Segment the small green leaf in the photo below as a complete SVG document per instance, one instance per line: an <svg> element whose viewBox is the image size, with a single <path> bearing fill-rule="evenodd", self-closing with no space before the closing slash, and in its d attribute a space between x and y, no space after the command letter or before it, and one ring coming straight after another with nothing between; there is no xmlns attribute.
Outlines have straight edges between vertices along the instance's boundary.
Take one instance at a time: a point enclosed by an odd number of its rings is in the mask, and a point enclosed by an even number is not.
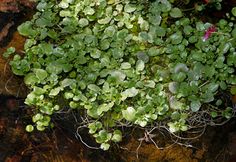
<svg viewBox="0 0 236 162"><path fill-rule="evenodd" d="M107 103L99 105L97 109L97 114L100 116L103 112L107 112L108 111L114 106L114 102L110 102L112 103L105 104Z"/></svg>
<svg viewBox="0 0 236 162"><path fill-rule="evenodd" d="M38 131L44 131L45 130L45 126L41 125L37 125L36 127Z"/></svg>
<svg viewBox="0 0 236 162"><path fill-rule="evenodd" d="M183 131L187 131L188 129L189 128L185 125L181 125L180 130Z"/></svg>
<svg viewBox="0 0 236 162"><path fill-rule="evenodd" d="M234 28L231 33L234 39L236 38L236 28ZM236 8L236 7L235 6L235 8Z"/></svg>
<svg viewBox="0 0 236 162"><path fill-rule="evenodd" d="M176 82L170 82L168 86L170 92L174 94L177 93L178 87L179 89L179 84Z"/></svg>
<svg viewBox="0 0 236 162"><path fill-rule="evenodd" d="M86 7L85 7L83 11L85 14L86 15L93 15L95 12L95 10L89 6L88 6Z"/></svg>
<svg viewBox="0 0 236 162"><path fill-rule="evenodd" d="M95 49L90 52L90 56L95 59L96 59L100 58L101 54L101 51L99 49Z"/></svg>
<svg viewBox="0 0 236 162"><path fill-rule="evenodd" d="M164 37L166 34L166 29L160 26L157 26L156 29L157 36L162 37Z"/></svg>
<svg viewBox="0 0 236 162"><path fill-rule="evenodd" d="M220 87L222 90L226 90L228 88L227 84L223 81L220 82Z"/></svg>
<svg viewBox="0 0 236 162"><path fill-rule="evenodd" d="M96 86L98 85L93 84L89 84L88 87L88 89L93 90L91 91L97 92L101 91L100 87Z"/></svg>
<svg viewBox="0 0 236 162"><path fill-rule="evenodd" d="M201 95L201 98L204 103L208 103L213 101L214 99L214 94L212 92L208 91L204 93Z"/></svg>
<svg viewBox="0 0 236 162"><path fill-rule="evenodd" d="M131 68L131 64L128 62L124 62L122 63L121 64L121 69L130 69Z"/></svg>
<svg viewBox="0 0 236 162"><path fill-rule="evenodd" d="M171 114L171 119L174 120L179 120L181 116L182 115L178 112L176 111Z"/></svg>
<svg viewBox="0 0 236 162"><path fill-rule="evenodd" d="M161 54L161 49L156 47L151 47L150 49L149 47L148 54L150 56L156 56Z"/></svg>
<svg viewBox="0 0 236 162"><path fill-rule="evenodd" d="M113 37L116 31L115 27L114 26L110 26L108 27L104 30L104 34L109 37Z"/></svg>
<svg viewBox="0 0 236 162"><path fill-rule="evenodd" d="M208 91L212 92L216 92L219 86L219 84L217 83L211 83L207 85Z"/></svg>
<svg viewBox="0 0 236 162"><path fill-rule="evenodd" d="M218 106L222 105L223 101L220 99L219 98L216 102L216 106Z"/></svg>
<svg viewBox="0 0 236 162"><path fill-rule="evenodd" d="M74 94L70 92L65 92L64 95L65 99L70 99L74 97Z"/></svg>
<svg viewBox="0 0 236 162"><path fill-rule="evenodd" d="M45 2L42 2L38 3L38 5L36 7L37 10L41 11L41 12L45 10L47 6L47 3Z"/></svg>
<svg viewBox="0 0 236 162"><path fill-rule="evenodd" d="M107 50L110 46L110 40L106 39L105 39L101 42L100 43L100 49L103 50ZM117 50L115 50L113 51L117 53Z"/></svg>
<svg viewBox="0 0 236 162"><path fill-rule="evenodd" d="M74 109L78 108L79 104L73 101L69 101L71 102L69 104L70 108Z"/></svg>
<svg viewBox="0 0 236 162"><path fill-rule="evenodd" d="M65 9L69 7L69 4L67 2L63 1L61 1L58 5L59 7Z"/></svg>
<svg viewBox="0 0 236 162"><path fill-rule="evenodd" d="M183 30L186 35L189 35L195 30L189 25L185 26L184 25L184 30Z"/></svg>
<svg viewBox="0 0 236 162"><path fill-rule="evenodd" d="M128 13L134 12L136 10L136 6L131 4L126 4L124 8L124 11Z"/></svg>
<svg viewBox="0 0 236 162"><path fill-rule="evenodd" d="M34 126L32 125L27 125L26 128L27 133L28 132L32 132L34 130Z"/></svg>
<svg viewBox="0 0 236 162"><path fill-rule="evenodd" d="M148 21L144 20L141 16L138 18L138 24L140 24L140 28L143 30L147 30L146 31L149 29L149 25Z"/></svg>
<svg viewBox="0 0 236 162"><path fill-rule="evenodd" d="M59 15L62 17L71 17L72 16L72 12L67 10L64 10L60 11ZM47 23L42 21L41 19L41 21L37 21L39 26L45 26ZM44 19L44 21L45 21L45 20ZM41 24L42 25L40 25L40 24Z"/></svg>
<svg viewBox="0 0 236 162"><path fill-rule="evenodd" d="M233 114L232 109L231 107L227 107L223 112L222 110L222 116L226 118L226 119L230 119L231 118Z"/></svg>
<svg viewBox="0 0 236 162"><path fill-rule="evenodd" d="M79 26L82 28L89 25L89 21L85 18L81 18L78 22Z"/></svg>
<svg viewBox="0 0 236 162"><path fill-rule="evenodd" d="M148 41L150 37L149 36L147 32L140 32L139 34L139 38L143 41Z"/></svg>
<svg viewBox="0 0 236 162"><path fill-rule="evenodd" d="M175 67L174 68L173 72L176 73L183 72L187 72L189 70L186 64L181 63L177 63Z"/></svg>
<svg viewBox="0 0 236 162"><path fill-rule="evenodd" d="M116 142L120 142L122 139L122 134L120 130L116 130L113 132L112 141Z"/></svg>
<svg viewBox="0 0 236 162"><path fill-rule="evenodd" d="M156 85L154 81L152 80L148 80L144 82L144 86L151 88L155 88L155 84Z"/></svg>
<svg viewBox="0 0 236 162"><path fill-rule="evenodd" d="M230 89L230 91L232 95L236 95L236 86L232 86Z"/></svg>
<svg viewBox="0 0 236 162"><path fill-rule="evenodd" d="M124 51L123 50L119 48L116 48L112 50L112 56L116 59L122 58L124 55Z"/></svg>
<svg viewBox="0 0 236 162"><path fill-rule="evenodd" d="M37 95L41 95L45 93L47 91L44 89L36 86L33 88L33 92Z"/></svg>
<svg viewBox="0 0 236 162"><path fill-rule="evenodd" d="M179 128L175 125L176 124L171 122L167 124L169 127L169 131L172 133L179 131Z"/></svg>
<svg viewBox="0 0 236 162"><path fill-rule="evenodd" d="M135 97L139 92L139 90L134 87L130 88L125 90L126 91L121 92L122 100L124 100L128 97Z"/></svg>
<svg viewBox="0 0 236 162"><path fill-rule="evenodd" d="M62 89L61 87L57 87L57 88L52 89L49 94L49 96L57 96Z"/></svg>
<svg viewBox="0 0 236 162"><path fill-rule="evenodd" d="M216 118L218 115L218 113L214 111L212 113L211 111L211 116L212 118Z"/></svg>
<svg viewBox="0 0 236 162"><path fill-rule="evenodd" d="M35 77L37 76L33 73L28 73L24 78L24 83L27 85L34 85L35 84L39 81L38 77Z"/></svg>
<svg viewBox="0 0 236 162"><path fill-rule="evenodd" d="M25 98L25 102L27 105L31 105L35 104L36 100L36 98L37 96L32 92L28 94L26 100Z"/></svg>
<svg viewBox="0 0 236 162"><path fill-rule="evenodd" d="M62 80L60 84L62 88L63 87L64 88L69 86L73 84L74 82L75 84L75 80L74 79L70 79L66 78L67 79Z"/></svg>
<svg viewBox="0 0 236 162"><path fill-rule="evenodd" d="M22 24L17 28L20 34L24 36L26 36L35 37L37 33L36 30L35 31L32 27L32 22L28 21L26 21L26 22Z"/></svg>
<svg viewBox="0 0 236 162"><path fill-rule="evenodd" d="M197 101L192 101L190 105L191 109L193 112L196 112L200 109L201 105L201 104L199 100L195 100Z"/></svg>
<svg viewBox="0 0 236 162"><path fill-rule="evenodd" d="M236 17L236 7L233 7L231 11L231 13L234 14L232 15Z"/></svg>
<svg viewBox="0 0 236 162"><path fill-rule="evenodd" d="M145 63L141 60L138 60L136 64L136 70L139 71L143 71L145 67Z"/></svg>
<svg viewBox="0 0 236 162"><path fill-rule="evenodd" d="M34 69L35 74L37 78L41 81L45 80L48 75L47 71L42 69Z"/></svg>
<svg viewBox="0 0 236 162"><path fill-rule="evenodd" d="M3 56L6 58L10 56L11 54L15 53L15 48L13 47L11 47L7 49L6 52L4 52Z"/></svg>
<svg viewBox="0 0 236 162"><path fill-rule="evenodd" d="M185 73L184 72L180 72L178 73L172 74L172 77L173 81L179 82L183 82L186 78L187 77Z"/></svg>
<svg viewBox="0 0 236 162"><path fill-rule="evenodd" d="M35 114L32 118L32 120L35 124L37 121L43 120L43 115L39 113Z"/></svg>
<svg viewBox="0 0 236 162"><path fill-rule="evenodd" d="M177 45L175 44L180 44L181 43L183 38L182 33L178 31L178 32L175 33L170 36L171 42L172 44Z"/></svg>
<svg viewBox="0 0 236 162"><path fill-rule="evenodd" d="M108 17L98 20L98 23L101 24L108 24L111 20L111 18L109 17Z"/></svg>
<svg viewBox="0 0 236 162"><path fill-rule="evenodd" d="M99 133L94 135L96 138L96 142L98 143L102 143L107 142L111 139L112 135L113 134L109 133L105 130L101 130L98 132Z"/></svg>
<svg viewBox="0 0 236 162"><path fill-rule="evenodd" d="M110 148L110 144L106 143L102 143L100 147L101 149L105 151L109 149Z"/></svg>
<svg viewBox="0 0 236 162"><path fill-rule="evenodd" d="M122 110L122 114L125 119L129 121L133 121L135 119L136 111L133 107L129 107L125 110Z"/></svg>
<svg viewBox="0 0 236 162"><path fill-rule="evenodd" d="M144 52L139 52L137 53L137 57L140 61L141 60L145 63L147 63L149 60L149 56Z"/></svg>
<svg viewBox="0 0 236 162"><path fill-rule="evenodd" d="M171 17L175 18L179 18L183 16L182 13L182 11L178 8L174 7L176 8L172 8L170 14Z"/></svg>
<svg viewBox="0 0 236 162"><path fill-rule="evenodd" d="M102 128L102 123L98 121L96 122L89 123L88 127L89 129L89 133L92 134L96 133L97 130Z"/></svg>
<svg viewBox="0 0 236 162"><path fill-rule="evenodd" d="M118 81L116 82L120 82L124 81L124 80L126 77L125 73L122 71L118 70L114 70L110 72L110 75L116 79Z"/></svg>
<svg viewBox="0 0 236 162"><path fill-rule="evenodd" d="M143 120L137 120L136 119L135 124L141 125L139 126L144 127L147 125L147 121Z"/></svg>

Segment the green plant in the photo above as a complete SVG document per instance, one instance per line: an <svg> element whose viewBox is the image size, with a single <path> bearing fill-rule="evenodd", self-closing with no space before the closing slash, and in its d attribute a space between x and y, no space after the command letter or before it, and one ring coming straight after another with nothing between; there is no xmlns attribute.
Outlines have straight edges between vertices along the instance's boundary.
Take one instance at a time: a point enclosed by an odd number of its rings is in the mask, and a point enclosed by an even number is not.
<svg viewBox="0 0 236 162"><path fill-rule="evenodd" d="M18 27L19 34L27 37L24 48L25 57L15 54L10 64L14 73L23 76L25 83L31 90L24 102L34 109L35 114L32 118L33 124L26 127L26 131L33 131L34 127L41 131L50 125L51 117L67 107L78 110L82 116L87 118L85 126L89 128L89 132L95 138L97 143L101 144L101 148L105 150L109 149L111 141L118 142L122 140L122 134L119 127L134 124L143 127L149 126L153 127L158 123L165 127L172 133L190 130L195 127L194 122L197 113L201 122L206 116L212 120L223 117L230 118L233 113L231 108L217 108L222 102L215 98L218 91L227 89L236 83L234 72L236 61L235 41L236 35L236 29L234 23L230 20L222 19L215 25L216 31L210 33L208 39L203 39L205 33L213 24L203 22L194 18L186 18L180 9L174 6L167 0L158 1L106 0L63 0L59 3L55 0L40 0L37 6L37 11L32 20L24 23ZM15 52L12 47L5 54L6 56ZM235 9L231 10L235 16ZM211 123L203 123L207 125Z"/></svg>

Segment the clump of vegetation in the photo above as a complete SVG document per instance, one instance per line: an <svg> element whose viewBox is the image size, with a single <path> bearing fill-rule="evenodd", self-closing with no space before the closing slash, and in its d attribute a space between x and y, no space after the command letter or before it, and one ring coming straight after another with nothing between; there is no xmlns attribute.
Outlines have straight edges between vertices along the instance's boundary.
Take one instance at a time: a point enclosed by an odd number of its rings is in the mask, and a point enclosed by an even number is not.
<svg viewBox="0 0 236 162"><path fill-rule="evenodd" d="M193 17L188 17L188 13L183 13L180 8L173 6L174 1L162 0L151 1L115 0L63 0L59 2L55 0L39 0L37 11L32 20L24 23L18 27L19 34L27 37L24 47L25 57L15 54L11 63L12 71L17 75L24 76L25 83L31 90L24 102L33 108L35 114L32 118L33 124L27 126L26 130L30 132L35 129L42 131L49 126L52 115L56 114L65 109L77 109L84 120L83 125L88 128L90 133L105 151L109 149L111 142L120 142L122 138L121 127L136 125L143 127L164 127L171 133L186 131L211 124L213 125L220 121L231 118L233 114L232 107L224 107L220 98L216 98L217 92L228 90L236 84L235 68L236 64L236 53L235 48L236 28L233 17L228 14L228 19L222 19L216 24L205 22ZM14 48L9 48L5 55L14 54ZM232 8L232 14L236 17L236 8Z"/></svg>

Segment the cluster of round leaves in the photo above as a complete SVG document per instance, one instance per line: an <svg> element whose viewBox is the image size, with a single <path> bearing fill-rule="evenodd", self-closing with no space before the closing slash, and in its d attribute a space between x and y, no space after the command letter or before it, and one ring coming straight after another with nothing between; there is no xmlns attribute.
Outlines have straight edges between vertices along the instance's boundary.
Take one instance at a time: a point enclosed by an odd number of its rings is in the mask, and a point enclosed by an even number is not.
<svg viewBox="0 0 236 162"><path fill-rule="evenodd" d="M55 0L39 0L37 7L38 12L34 15L32 20L24 23L17 28L21 35L28 37L24 46L25 54L24 58L16 54L10 64L14 73L23 76L25 83L31 90L24 102L34 108L35 114L32 119L34 124L26 126L27 131L32 131L35 127L41 131L50 125L51 116L66 107L79 110L83 116L88 118L87 128L104 150L109 149L111 141L118 142L122 140L122 134L118 127L130 124L136 124L142 127L161 121L164 125L169 127L170 132L185 131L192 128L188 125L188 118L201 109L202 104L212 103L218 90L223 90L236 83L234 72L236 61L235 41L236 35L236 28L234 24L225 20L221 20L216 25L217 30L206 42L202 39L205 32L212 24L199 21L193 18L182 18L183 14L179 8L175 7L167 0L146 1L118 0L63 0L59 2ZM222 115L214 111L214 116L224 115L229 118L231 109L227 108ZM13 48L9 48L5 55L15 52ZM218 106L222 103L218 100Z"/></svg>

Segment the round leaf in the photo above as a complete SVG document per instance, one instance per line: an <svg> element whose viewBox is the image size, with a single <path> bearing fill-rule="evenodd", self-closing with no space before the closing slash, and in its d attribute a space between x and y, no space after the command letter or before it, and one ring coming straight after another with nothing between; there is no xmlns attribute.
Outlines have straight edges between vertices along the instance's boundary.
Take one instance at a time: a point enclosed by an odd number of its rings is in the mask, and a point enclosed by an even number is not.
<svg viewBox="0 0 236 162"><path fill-rule="evenodd" d="M178 8L174 7L176 8L172 8L170 14L171 17L175 18L179 18L183 16L182 13L182 11Z"/></svg>
<svg viewBox="0 0 236 162"><path fill-rule="evenodd" d="M125 119L129 121L133 121L135 118L136 111L133 107L129 107L125 110L122 110L122 114Z"/></svg>
<svg viewBox="0 0 236 162"><path fill-rule="evenodd" d="M200 109L201 105L200 101L196 100L198 101L192 101L190 105L192 111L195 112L196 112Z"/></svg>
<svg viewBox="0 0 236 162"><path fill-rule="evenodd" d="M231 11L231 13L234 14L232 15L236 17L236 7L233 7Z"/></svg>
<svg viewBox="0 0 236 162"><path fill-rule="evenodd" d="M31 125L27 125L26 128L27 133L28 132L32 132L34 129L35 128Z"/></svg>

